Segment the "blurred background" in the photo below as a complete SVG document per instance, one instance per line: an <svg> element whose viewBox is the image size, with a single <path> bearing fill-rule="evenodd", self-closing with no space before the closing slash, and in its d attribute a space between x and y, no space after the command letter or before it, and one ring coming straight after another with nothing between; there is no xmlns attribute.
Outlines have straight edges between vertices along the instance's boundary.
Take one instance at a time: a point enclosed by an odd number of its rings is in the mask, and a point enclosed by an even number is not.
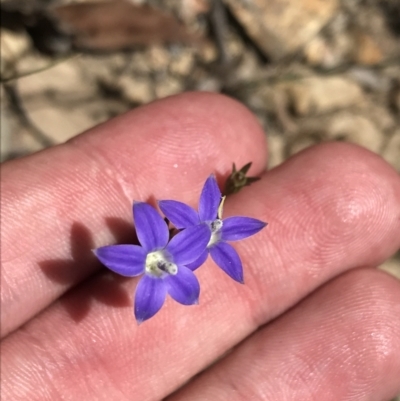
<svg viewBox="0 0 400 401"><path fill-rule="evenodd" d="M97 124L129 110L157 99L189 90L212 91L226 94L237 99L254 112L269 135L270 167L278 165L291 155L318 142L329 140L354 142L379 154L400 171L400 0L117 0L111 1L1 0L1 161L10 160L62 142ZM400 254L380 266L400 278Z"/></svg>

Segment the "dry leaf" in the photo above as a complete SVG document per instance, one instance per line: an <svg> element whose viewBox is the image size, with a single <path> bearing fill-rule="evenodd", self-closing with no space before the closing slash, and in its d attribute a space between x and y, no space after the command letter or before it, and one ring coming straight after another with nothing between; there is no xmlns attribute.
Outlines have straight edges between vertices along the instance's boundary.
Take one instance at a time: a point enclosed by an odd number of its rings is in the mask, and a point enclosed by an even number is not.
<svg viewBox="0 0 400 401"><path fill-rule="evenodd" d="M147 6L139 6L123 1L112 1L108 2L96 2L71 4L54 8L52 12L54 16L64 30L73 35L73 42L76 48L100 51L113 51L127 49L137 46L169 42L179 42L192 43L198 40L193 34L189 33L185 27L172 16L168 15L161 11Z"/></svg>

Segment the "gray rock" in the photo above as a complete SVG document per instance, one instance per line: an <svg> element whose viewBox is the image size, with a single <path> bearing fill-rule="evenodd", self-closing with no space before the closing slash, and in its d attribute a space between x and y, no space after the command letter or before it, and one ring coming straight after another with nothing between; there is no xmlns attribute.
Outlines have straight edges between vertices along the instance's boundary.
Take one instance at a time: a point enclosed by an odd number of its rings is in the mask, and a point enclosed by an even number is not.
<svg viewBox="0 0 400 401"><path fill-rule="evenodd" d="M224 0L232 12L251 38L255 41L260 49L264 52L266 56L274 60L280 59L298 50L314 37L329 20L334 14L338 6L338 0L298 0L294 1L290 0Z"/></svg>
<svg viewBox="0 0 400 401"><path fill-rule="evenodd" d="M327 124L327 128L325 132L324 138L330 140L339 140L354 143L364 147L374 152L378 152L381 150L384 138L383 133L367 118L362 115L354 114L348 111L344 111L334 115Z"/></svg>
<svg viewBox="0 0 400 401"><path fill-rule="evenodd" d="M356 105L362 102L364 98L363 92L357 84L346 78L337 76L335 77L317 77L307 78L297 81L281 84L295 113L300 116L325 113L344 108Z"/></svg>
<svg viewBox="0 0 400 401"><path fill-rule="evenodd" d="M385 159L387 161L399 172L400 172L400 128L398 128L391 137L387 143L384 150L382 155Z"/></svg>

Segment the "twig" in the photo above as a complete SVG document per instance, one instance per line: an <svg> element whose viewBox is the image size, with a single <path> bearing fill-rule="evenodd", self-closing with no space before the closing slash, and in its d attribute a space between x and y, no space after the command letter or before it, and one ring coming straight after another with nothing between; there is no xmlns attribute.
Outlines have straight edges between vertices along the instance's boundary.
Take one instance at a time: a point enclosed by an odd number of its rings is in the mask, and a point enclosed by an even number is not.
<svg viewBox="0 0 400 401"><path fill-rule="evenodd" d="M71 60L80 56L80 54L73 54L75 55L68 56L52 62L47 65L42 67L35 70L29 71L9 77L5 78L3 78L0 74L0 83L6 84L12 81L42 72L52 68L66 61L67 61Z"/></svg>
<svg viewBox="0 0 400 401"><path fill-rule="evenodd" d="M220 62L222 66L226 66L230 65L232 61L226 45L226 40L228 29L227 19L226 15L226 11L223 4L221 0L212 0L212 6L210 15L210 19L215 36L215 38L219 52L220 58Z"/></svg>
<svg viewBox="0 0 400 401"><path fill-rule="evenodd" d="M25 126L36 140L43 146L46 147L52 146L54 143L49 137L38 128L30 118L26 112L23 105L16 85L12 83L8 83L3 85L5 91L7 95L10 102L10 105L15 114L18 116L23 126Z"/></svg>

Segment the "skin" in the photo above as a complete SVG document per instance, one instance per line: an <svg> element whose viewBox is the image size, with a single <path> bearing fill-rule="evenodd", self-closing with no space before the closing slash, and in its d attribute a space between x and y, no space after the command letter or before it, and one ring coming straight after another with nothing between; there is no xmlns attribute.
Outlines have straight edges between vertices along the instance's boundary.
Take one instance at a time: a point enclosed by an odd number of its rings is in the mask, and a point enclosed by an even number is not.
<svg viewBox="0 0 400 401"><path fill-rule="evenodd" d="M342 143L323 144L307 149L266 173L266 138L254 116L239 103L217 94L189 93L154 102L101 125L60 146L2 165L1 341L2 395L9 400L163 400L283 400L388 400L400 391L400 358L400 282L373 268L400 248L400 178L396 172L378 156L356 146ZM131 207L133 200L177 199L196 207L201 188L210 173L215 172L221 183L229 173L233 160L237 166L254 161L249 175L263 175L261 180L226 201L224 216L243 215L268 221L268 227L251 238L234 244L244 264L245 286L234 282L209 260L196 272L201 285L200 305L187 307L168 299L160 313L138 327L133 317L131 298L138 280L118 277L101 266L90 252L93 247L134 241Z"/></svg>

